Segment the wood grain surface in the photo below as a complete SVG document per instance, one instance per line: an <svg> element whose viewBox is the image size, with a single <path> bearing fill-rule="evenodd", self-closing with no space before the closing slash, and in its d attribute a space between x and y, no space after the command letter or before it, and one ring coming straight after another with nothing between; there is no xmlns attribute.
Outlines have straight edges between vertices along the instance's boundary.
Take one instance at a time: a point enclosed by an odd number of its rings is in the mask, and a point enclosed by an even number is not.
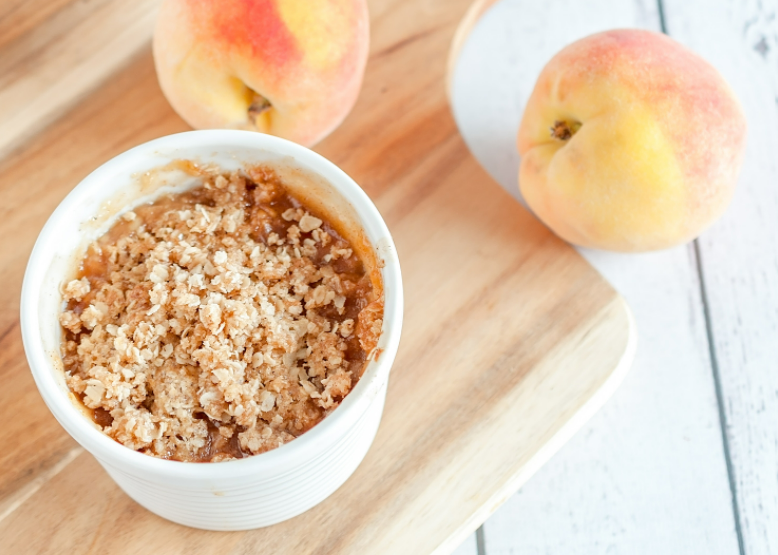
<svg viewBox="0 0 778 555"><path fill-rule="evenodd" d="M0 5L0 155L5 154L58 118L80 98L106 79L150 41L158 0L1 0Z"/></svg>
<svg viewBox="0 0 778 555"><path fill-rule="evenodd" d="M0 542L9 553L423 553L450 551L517 488L535 467L592 412L591 400L608 382L630 343L629 315L621 298L574 250L553 236L494 183L470 155L450 114L445 93L446 63L451 40L471 0L386 0L371 2L372 49L363 91L353 113L331 137L316 148L354 177L375 201L396 239L406 289L406 317L402 343L392 375L384 418L373 448L353 477L327 501L301 516L274 527L245 533L210 533L174 525L147 512L124 495L91 458L61 430L40 400L23 358L18 329L18 298L24 265L38 231L55 206L80 179L105 160L142 141L186 129L159 92L148 47L68 113L21 146L0 165L0 337L4 388L0 388L0 409L10 423L0 434L0 452L4 458L0 478Z"/></svg>

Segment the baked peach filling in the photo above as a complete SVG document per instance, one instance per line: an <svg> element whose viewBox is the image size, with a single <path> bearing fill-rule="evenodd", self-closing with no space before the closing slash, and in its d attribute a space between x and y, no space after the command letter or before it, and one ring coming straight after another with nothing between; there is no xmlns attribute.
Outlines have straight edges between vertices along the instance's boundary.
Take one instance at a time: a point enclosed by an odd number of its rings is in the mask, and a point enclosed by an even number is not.
<svg viewBox="0 0 778 555"><path fill-rule="evenodd" d="M311 210L289 193L272 168L259 166L236 172L205 171L203 184L187 192L166 196L123 215L105 235L91 245L81 263L77 277L62 287L66 307L59 318L65 331L62 349L67 385L93 414L94 422L109 436L129 448L161 458L185 461L224 461L261 453L279 447L309 430L339 405L357 383L380 336L383 314L383 292L378 274L325 216Z"/></svg>

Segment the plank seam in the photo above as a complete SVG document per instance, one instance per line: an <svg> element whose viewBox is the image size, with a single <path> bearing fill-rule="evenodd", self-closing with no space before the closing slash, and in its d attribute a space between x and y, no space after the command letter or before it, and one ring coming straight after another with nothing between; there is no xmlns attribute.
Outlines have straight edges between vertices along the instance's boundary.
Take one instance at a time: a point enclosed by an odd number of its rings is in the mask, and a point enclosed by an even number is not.
<svg viewBox="0 0 778 555"><path fill-rule="evenodd" d="M660 28L662 33L669 36L666 23L664 5L663 0L657 0L658 14L660 24Z"/></svg>
<svg viewBox="0 0 778 555"><path fill-rule="evenodd" d="M739 555L745 555L744 542L741 521L741 515L737 495L737 489L730 449L729 438L727 433L728 425L724 403L724 398L719 365L714 342L714 336L705 279L701 259L699 240L695 239L692 243L693 253L700 286L701 299L702 303L711 368L713 376L721 434L728 480L730 488L732 508L739 551ZM664 6L664 0L657 0L658 13L662 33L669 36Z"/></svg>
<svg viewBox="0 0 778 555"><path fill-rule="evenodd" d="M730 487L735 528L740 555L745 555L744 541L742 531L740 510L737 495L737 489L727 430L728 423L724 406L724 398L720 372L715 346L706 285L702 266L699 240L695 239L693 243L693 251L699 280L709 354L714 381L719 420L727 474ZM658 0L660 4L662 0Z"/></svg>
<svg viewBox="0 0 778 555"><path fill-rule="evenodd" d="M475 535L476 537L476 541L477 555L487 555L485 543L484 529L482 524L476 531Z"/></svg>
<svg viewBox="0 0 778 555"><path fill-rule="evenodd" d="M695 264L700 282L700 294L702 302L702 311L705 318L705 333L708 344L708 354L713 375L713 384L716 391L716 403L719 415L719 428L721 432L721 439L724 449L724 459L727 469L727 479L729 483L729 490L732 497L732 511L735 523L735 533L737 537L738 552L742 555L746 555L745 546L743 542L743 528L741 524L740 508L737 498L737 485L735 481L735 470L732 464L732 457L729 446L727 415L724 409L724 393L721 383L721 374L715 345L713 341L713 325L710 314L710 308L708 302L708 290L705 284L705 276L702 270L702 258L700 254L700 239L695 239L692 243ZM664 0L656 0L659 17L659 24L664 34L669 36L665 14Z"/></svg>

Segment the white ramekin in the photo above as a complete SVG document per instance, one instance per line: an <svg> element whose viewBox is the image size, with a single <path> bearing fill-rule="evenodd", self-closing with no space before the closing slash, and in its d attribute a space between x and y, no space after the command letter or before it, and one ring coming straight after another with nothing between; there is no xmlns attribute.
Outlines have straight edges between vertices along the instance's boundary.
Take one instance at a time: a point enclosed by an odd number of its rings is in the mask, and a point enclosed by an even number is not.
<svg viewBox="0 0 778 555"><path fill-rule="evenodd" d="M154 513L183 525L212 530L242 530L270 525L298 515L325 499L344 483L362 461L376 433L382 413L390 370L398 347L401 332L403 299L399 262L391 235L373 203L355 182L331 162L300 145L272 136L246 131L211 130L187 132L153 140L115 157L90 174L65 198L46 223L31 254L23 284L21 302L21 329L27 358L40 393L59 423L97 460L128 495ZM311 195L346 218L355 218L381 262L385 296L385 313L378 360L369 363L360 381L338 408L310 431L276 450L239 460L219 463L187 463L157 459L128 449L104 435L72 401L64 380L60 351L61 331L57 318L62 306L61 283L73 275L75 262L87 244L106 231L122 211L186 184L152 178L156 169L182 159L215 163L228 170L247 164L270 162L320 179Z"/></svg>

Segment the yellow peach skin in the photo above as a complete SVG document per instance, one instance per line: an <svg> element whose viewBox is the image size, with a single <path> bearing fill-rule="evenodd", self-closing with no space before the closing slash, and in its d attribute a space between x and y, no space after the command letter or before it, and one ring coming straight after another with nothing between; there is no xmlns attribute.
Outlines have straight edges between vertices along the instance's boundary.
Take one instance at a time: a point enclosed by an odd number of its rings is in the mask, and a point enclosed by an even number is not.
<svg viewBox="0 0 778 555"><path fill-rule="evenodd" d="M367 58L369 38L369 22L365 0L163 0L154 34L153 51L158 77L163 92L177 113L194 128L231 128L255 130L280 136L307 146L315 144L340 124L352 107L358 95Z"/></svg>
<svg viewBox="0 0 778 555"><path fill-rule="evenodd" d="M640 30L616 30L590 36L565 47L543 69L527 104L518 133L518 147L521 158L519 181L521 192L536 215L562 238L577 245L619 251L644 251L664 248L692 240L724 212L734 191L745 145L746 123L738 101L722 77L705 60L664 35Z"/></svg>

